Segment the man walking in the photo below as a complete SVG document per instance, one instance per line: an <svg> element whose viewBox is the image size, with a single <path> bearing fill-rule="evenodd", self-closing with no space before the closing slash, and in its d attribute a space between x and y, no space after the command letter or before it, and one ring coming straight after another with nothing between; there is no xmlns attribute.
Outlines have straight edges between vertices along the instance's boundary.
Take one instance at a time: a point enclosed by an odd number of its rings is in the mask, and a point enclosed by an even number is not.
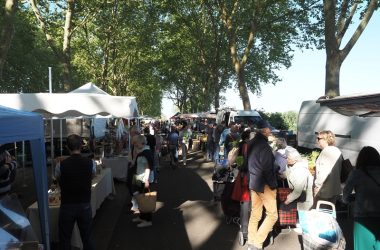
<svg viewBox="0 0 380 250"><path fill-rule="evenodd" d="M174 170L178 165L178 150L179 138L179 134L175 125L171 125L171 130L167 138L170 156L170 160L171 160L170 164Z"/></svg>
<svg viewBox="0 0 380 250"><path fill-rule="evenodd" d="M67 141L67 146L70 152L70 156L56 165L55 176L59 183L61 190L61 202L59 214L59 245L61 250L67 250L71 249L71 238L72 232L75 222L77 222L83 244L83 250L90 250L95 249L91 240L92 215L91 200L91 182L96 173L96 166L94 161L88 158L81 156L82 139L79 135L73 134L68 136Z"/></svg>
<svg viewBox="0 0 380 250"><path fill-rule="evenodd" d="M262 120L257 123L258 129L255 138L250 143L248 147L248 153L249 185L251 197L251 202L252 210L248 227L248 250L255 250L262 249L264 241L272 230L273 226L278 219L276 199L276 194L277 182L274 164L274 156L271 148L268 143L268 138L271 134L271 130L272 128L267 121ZM266 213L265 218L259 228L258 225L262 217L263 206L265 207Z"/></svg>

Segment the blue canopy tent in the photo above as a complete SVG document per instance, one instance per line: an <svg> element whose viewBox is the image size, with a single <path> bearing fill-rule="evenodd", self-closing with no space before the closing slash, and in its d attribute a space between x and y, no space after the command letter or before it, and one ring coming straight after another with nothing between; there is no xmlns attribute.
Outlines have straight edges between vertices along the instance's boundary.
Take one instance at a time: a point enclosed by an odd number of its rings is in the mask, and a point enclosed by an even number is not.
<svg viewBox="0 0 380 250"><path fill-rule="evenodd" d="M0 144L21 141L30 141L34 172L34 177L36 188L37 199L39 211L42 239L45 249L50 250L49 228L48 205L48 199L47 190L48 190L47 175L44 136L44 125L42 116L32 112L21 111L2 106L0 106Z"/></svg>

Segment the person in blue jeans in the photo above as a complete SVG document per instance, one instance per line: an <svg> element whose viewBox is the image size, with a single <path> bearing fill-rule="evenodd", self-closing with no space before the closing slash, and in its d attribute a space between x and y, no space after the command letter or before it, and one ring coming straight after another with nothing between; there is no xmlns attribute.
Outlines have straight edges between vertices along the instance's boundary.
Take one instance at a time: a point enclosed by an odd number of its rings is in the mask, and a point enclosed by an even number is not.
<svg viewBox="0 0 380 250"><path fill-rule="evenodd" d="M59 234L59 250L67 250L71 249L71 239L73 227L77 222L83 244L83 250L91 250L95 248L91 239L92 223L91 192L92 179L96 173L96 164L92 159L81 156L82 139L79 135L73 134L68 136L67 141L67 146L70 152L70 156L57 164L55 170L55 176L58 181L61 191L61 202L59 214L58 228Z"/></svg>

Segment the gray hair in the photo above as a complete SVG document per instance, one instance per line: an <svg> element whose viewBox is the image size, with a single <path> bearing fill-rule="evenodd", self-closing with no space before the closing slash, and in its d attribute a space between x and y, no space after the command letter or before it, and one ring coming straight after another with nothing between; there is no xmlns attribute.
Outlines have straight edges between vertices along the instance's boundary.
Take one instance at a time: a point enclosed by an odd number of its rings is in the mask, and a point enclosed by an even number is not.
<svg viewBox="0 0 380 250"><path fill-rule="evenodd" d="M288 159L298 162L302 160L302 158L300 154L297 150L297 149L294 148L290 146L289 146L285 149L285 153Z"/></svg>
<svg viewBox="0 0 380 250"><path fill-rule="evenodd" d="M276 147L279 149L285 149L287 147L287 143L285 139L286 138L280 137L276 139Z"/></svg>

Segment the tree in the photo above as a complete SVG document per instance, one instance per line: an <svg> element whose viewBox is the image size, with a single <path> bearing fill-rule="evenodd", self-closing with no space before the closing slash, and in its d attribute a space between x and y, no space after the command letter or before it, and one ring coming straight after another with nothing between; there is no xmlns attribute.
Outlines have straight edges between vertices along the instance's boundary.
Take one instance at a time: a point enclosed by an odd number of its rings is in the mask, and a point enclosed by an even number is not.
<svg viewBox="0 0 380 250"><path fill-rule="evenodd" d="M5 6L3 12L4 12L0 33L0 81L2 80L3 76L3 72L4 64L5 64L8 52L11 45L12 39L15 31L14 30L14 20L17 8L18 8L18 0L6 0L5 2Z"/></svg>
<svg viewBox="0 0 380 250"><path fill-rule="evenodd" d="M36 0L29 0L32 9L39 23L41 29L44 33L47 41L50 47L63 66L63 76L64 88L66 91L70 90L72 86L71 57L71 43L72 31L73 29L72 24L75 6L75 0L68 0L62 5L61 1L52 6L48 2L40 1L39 0L39 4L43 6L43 8L46 12L46 16L44 17L37 4ZM65 12L65 19L63 27L64 33L63 33L61 42L58 38L60 36L61 32L54 29L53 27L62 28L62 25L60 23L60 17L62 12ZM62 45L62 49L59 49L60 42ZM50 11L57 11L57 13L50 13Z"/></svg>
<svg viewBox="0 0 380 250"><path fill-rule="evenodd" d="M177 0L175 1L162 1L161 10L162 19L160 19L161 27L159 34L158 44L161 54L161 64L159 68L163 80L165 78L164 85L167 98L172 99L181 112L193 112L208 111L212 105L219 107L220 92L227 87L229 77L226 77L224 73L228 71L229 66L226 59L228 55L223 26L220 23L214 8L208 4L203 4L198 0Z"/></svg>
<svg viewBox="0 0 380 250"><path fill-rule="evenodd" d="M46 92L48 89L48 66L57 65L57 61L46 41L43 34L35 24L35 19L34 14L29 11L29 6L25 6L24 4L20 4L14 19L14 28L16 32L14 34L11 45L7 53L6 63L4 64L2 80L0 80L1 92L6 93L11 93L22 92L26 93L41 92ZM53 76L60 75L60 68L55 68L53 71ZM58 78L53 80L59 84L61 83Z"/></svg>
<svg viewBox="0 0 380 250"><path fill-rule="evenodd" d="M250 110L251 106L248 94L248 89L254 93L260 93L261 89L261 84L266 84L270 83L275 84L280 80L276 73L281 67L289 68L292 57L292 44L304 46L301 41L308 41L313 40L312 36L303 36L304 32L308 25L308 14L306 10L315 3L312 1L293 1L289 0L285 1L265 0L244 0L240 1L234 0L216 0L220 16L226 30L229 47L230 56L235 73L236 83L245 110Z"/></svg>
<svg viewBox="0 0 380 250"><path fill-rule="evenodd" d="M372 16L374 12L379 6L379 1L377 0L358 1L352 0L344 0L340 1L334 0L324 0L323 13L324 11L324 24L326 55L325 96L334 97L340 95L340 83L339 79L340 75L340 69L345 59L360 37ZM342 45L342 41L354 17L358 12L361 20L353 34L344 47L341 49Z"/></svg>

